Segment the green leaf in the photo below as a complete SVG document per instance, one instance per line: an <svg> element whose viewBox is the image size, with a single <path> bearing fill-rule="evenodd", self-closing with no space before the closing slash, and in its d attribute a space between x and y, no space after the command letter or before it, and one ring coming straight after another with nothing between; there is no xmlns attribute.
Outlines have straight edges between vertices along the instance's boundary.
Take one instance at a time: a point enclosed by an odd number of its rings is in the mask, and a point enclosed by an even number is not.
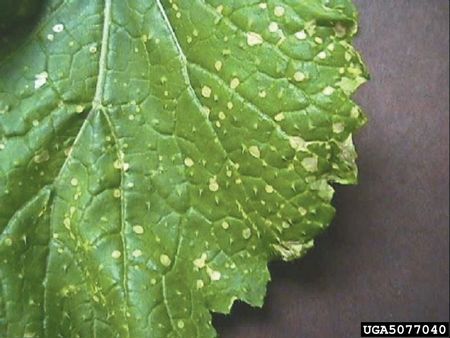
<svg viewBox="0 0 450 338"><path fill-rule="evenodd" d="M251 0L151 0L147 1L77 0L47 0L40 20L24 42L0 55L0 335L6 337L215 337L210 311L228 313L236 298L261 307L270 277L267 265L270 260L299 258L312 247L314 238L328 226L334 214L331 183L355 184L357 175L352 134L365 123L365 116L349 97L368 75L351 42L357 26L356 10L350 0L282 0L262 2Z"/></svg>

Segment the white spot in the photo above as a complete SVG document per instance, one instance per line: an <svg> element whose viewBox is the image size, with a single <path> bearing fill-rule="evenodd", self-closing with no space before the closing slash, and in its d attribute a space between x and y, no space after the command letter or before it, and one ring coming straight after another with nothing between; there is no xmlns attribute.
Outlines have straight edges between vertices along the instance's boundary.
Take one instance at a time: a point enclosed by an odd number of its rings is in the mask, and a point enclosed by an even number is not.
<svg viewBox="0 0 450 338"><path fill-rule="evenodd" d="M49 34L48 33L47 38L49 41L53 41L54 39L54 34Z"/></svg>
<svg viewBox="0 0 450 338"><path fill-rule="evenodd" d="M114 197L116 198L120 198L121 196L121 190L119 189L114 189L113 194Z"/></svg>
<svg viewBox="0 0 450 338"><path fill-rule="evenodd" d="M137 249L132 252L133 257L137 257L135 258L142 256L142 254L143 254L141 250Z"/></svg>
<svg viewBox="0 0 450 338"><path fill-rule="evenodd" d="M117 259L121 257L121 252L118 250L114 250L111 255L112 258Z"/></svg>
<svg viewBox="0 0 450 338"><path fill-rule="evenodd" d="M233 89L236 89L240 84L240 80L237 78L233 78L230 83L230 87Z"/></svg>
<svg viewBox="0 0 450 338"><path fill-rule="evenodd" d="M212 281L217 281L221 279L221 273L219 271L215 271L213 270L209 272L209 275Z"/></svg>
<svg viewBox="0 0 450 338"><path fill-rule="evenodd" d="M249 152L252 156L256 158L260 158L261 154L259 148L256 146L252 146L250 147L249 148Z"/></svg>
<svg viewBox="0 0 450 338"><path fill-rule="evenodd" d="M257 33L253 32L248 32L247 35L247 43L249 46L253 46L262 44L264 40L263 40L262 36Z"/></svg>
<svg viewBox="0 0 450 338"><path fill-rule="evenodd" d="M52 29L55 33L59 33L63 31L64 29L64 25L62 24L55 24Z"/></svg>
<svg viewBox="0 0 450 338"><path fill-rule="evenodd" d="M224 112L220 111L222 112L219 112L218 116L220 120L225 120L226 116Z"/></svg>
<svg viewBox="0 0 450 338"><path fill-rule="evenodd" d="M200 289L204 287L204 282L202 280L198 280L197 279L196 284L197 289Z"/></svg>
<svg viewBox="0 0 450 338"><path fill-rule="evenodd" d="M305 216L307 214L307 210L305 208L301 207L299 207L298 210L301 215L301 216Z"/></svg>
<svg viewBox="0 0 450 338"><path fill-rule="evenodd" d="M265 187L265 191L270 194L274 192L274 190L273 186L269 185L266 185Z"/></svg>
<svg viewBox="0 0 450 338"><path fill-rule="evenodd" d="M34 88L36 89L40 88L46 84L48 79L48 73L44 71L45 72L40 73L36 75L35 74Z"/></svg>
<svg viewBox="0 0 450 338"><path fill-rule="evenodd" d="M143 234L144 232L144 228L140 225L136 225L134 226L133 227L133 232L135 232L137 234Z"/></svg>
<svg viewBox="0 0 450 338"><path fill-rule="evenodd" d="M297 71L294 75L294 79L295 81L300 82L304 81L306 78L305 74L303 72Z"/></svg>
<svg viewBox="0 0 450 338"><path fill-rule="evenodd" d="M77 113L81 113L83 112L85 107L81 105L77 105L75 108L75 112Z"/></svg>
<svg viewBox="0 0 450 338"><path fill-rule="evenodd" d="M223 222L222 223L222 228L226 230L230 227L229 223L225 221Z"/></svg>
<svg viewBox="0 0 450 338"><path fill-rule="evenodd" d="M359 109L357 107L353 107L351 111L351 117L354 118L358 118L360 114Z"/></svg>
<svg viewBox="0 0 450 338"><path fill-rule="evenodd" d="M327 55L326 52L322 51L317 55L319 57L317 58L324 60L322 59L326 59Z"/></svg>
<svg viewBox="0 0 450 338"><path fill-rule="evenodd" d="M341 133L343 132L345 128L343 124L341 123L333 123L333 132L337 134Z"/></svg>
<svg viewBox="0 0 450 338"><path fill-rule="evenodd" d="M89 48L89 52L93 54L95 54L97 52L97 48L96 45L91 45Z"/></svg>
<svg viewBox="0 0 450 338"><path fill-rule="evenodd" d="M251 236L251 232L250 228L247 228L242 231L242 235L244 239L249 239Z"/></svg>
<svg viewBox="0 0 450 338"><path fill-rule="evenodd" d="M259 6L259 8L263 9L267 9L267 3L260 3Z"/></svg>
<svg viewBox="0 0 450 338"><path fill-rule="evenodd" d="M162 265L168 267L169 265L170 267L171 261L170 257L165 254L162 254L160 257L160 261Z"/></svg>
<svg viewBox="0 0 450 338"><path fill-rule="evenodd" d="M289 140L290 146L297 151L307 150L306 144L305 140L300 137L296 136L294 137L290 137Z"/></svg>
<svg viewBox="0 0 450 338"><path fill-rule="evenodd" d="M188 167L192 167L194 165L194 161L191 158L187 157L186 159L185 157L184 164Z"/></svg>
<svg viewBox="0 0 450 338"><path fill-rule="evenodd" d="M206 97L204 98L208 98L210 97L212 92L211 88L207 86L203 86L202 91L202 96Z"/></svg>
<svg viewBox="0 0 450 338"><path fill-rule="evenodd" d="M345 52L345 59L346 61L350 61L352 59L352 55L348 52Z"/></svg>
<svg viewBox="0 0 450 338"><path fill-rule="evenodd" d="M183 329L185 325L183 320L179 320L177 323L177 325L179 329Z"/></svg>
<svg viewBox="0 0 450 338"><path fill-rule="evenodd" d="M302 165L307 171L312 172L316 172L318 169L318 158L315 156L311 157L308 157L303 159L302 161Z"/></svg>
<svg viewBox="0 0 450 338"><path fill-rule="evenodd" d="M207 255L204 253L203 253L200 258L195 259L193 262L194 266L200 269L204 268L206 264Z"/></svg>
<svg viewBox="0 0 450 338"><path fill-rule="evenodd" d="M279 27L277 23L276 22L272 22L270 23L268 28L270 32L274 33L278 31L279 29Z"/></svg>
<svg viewBox="0 0 450 338"><path fill-rule="evenodd" d="M305 40L307 37L307 33L303 30L301 31L300 31L296 33L295 32L295 37L299 40Z"/></svg>
<svg viewBox="0 0 450 338"><path fill-rule="evenodd" d="M277 6L274 8L274 12L275 16L280 17L284 16L285 12L285 8L281 6Z"/></svg>
<svg viewBox="0 0 450 338"><path fill-rule="evenodd" d="M77 186L78 185L78 181L77 178L72 178L70 182L71 185L73 186Z"/></svg>
<svg viewBox="0 0 450 338"><path fill-rule="evenodd" d="M223 65L223 63L219 60L217 61L216 61L214 66L217 71L220 71L222 69Z"/></svg>
<svg viewBox="0 0 450 338"><path fill-rule="evenodd" d="M130 166L130 164L126 162L125 161L122 165L122 169L125 173L126 172L129 170Z"/></svg>
<svg viewBox="0 0 450 338"><path fill-rule="evenodd" d="M46 150L43 151L37 154L33 157L33 161L39 164L48 161L50 158L49 152Z"/></svg>
<svg viewBox="0 0 450 338"><path fill-rule="evenodd" d="M277 114L274 118L276 120L274 121L280 122L284 120L285 119L285 115L282 113Z"/></svg>
<svg viewBox="0 0 450 338"><path fill-rule="evenodd" d="M209 184L209 190L213 192L217 192L219 189L219 184L217 182L217 178L215 177L211 178L210 177Z"/></svg>
<svg viewBox="0 0 450 338"><path fill-rule="evenodd" d="M323 93L324 95L328 96L332 95L335 91L335 89L333 87L329 86L328 86L324 88Z"/></svg>

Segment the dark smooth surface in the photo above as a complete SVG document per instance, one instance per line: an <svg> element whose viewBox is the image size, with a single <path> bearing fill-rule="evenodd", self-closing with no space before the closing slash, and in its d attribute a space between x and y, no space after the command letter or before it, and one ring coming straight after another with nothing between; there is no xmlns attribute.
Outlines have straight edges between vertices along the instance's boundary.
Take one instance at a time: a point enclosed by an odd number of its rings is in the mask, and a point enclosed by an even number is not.
<svg viewBox="0 0 450 338"><path fill-rule="evenodd" d="M361 14L361 31L356 43L368 65L373 79L358 92L356 99L366 111L370 119L368 126L355 138L360 157L360 185L353 187L338 187L335 201L337 216L329 231L318 240L316 247L305 259L292 263L276 263L271 265L272 278L264 309L253 309L243 304L234 305L232 316L214 316L214 322L222 338L334 338L359 337L360 321L449 321L449 116L449 2L445 0L358 0L357 4Z"/></svg>

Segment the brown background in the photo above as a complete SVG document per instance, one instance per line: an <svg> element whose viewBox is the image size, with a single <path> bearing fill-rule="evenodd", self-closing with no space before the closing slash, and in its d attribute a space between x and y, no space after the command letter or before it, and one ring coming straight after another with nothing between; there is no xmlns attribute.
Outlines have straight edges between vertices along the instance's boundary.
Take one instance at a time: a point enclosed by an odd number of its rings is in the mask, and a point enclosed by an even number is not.
<svg viewBox="0 0 450 338"><path fill-rule="evenodd" d="M236 304L230 317L215 315L214 322L222 338L334 338L359 337L360 321L449 321L449 128L449 2L445 0L357 0L361 15L361 31L356 43L369 66L373 79L358 92L356 99L365 109L370 119L368 126L355 138L360 156L360 185L353 187L338 187L335 201L337 216L330 230L319 239L315 248L304 260L293 263L276 263L271 265L273 281L269 286L264 309L253 309L243 304Z"/></svg>

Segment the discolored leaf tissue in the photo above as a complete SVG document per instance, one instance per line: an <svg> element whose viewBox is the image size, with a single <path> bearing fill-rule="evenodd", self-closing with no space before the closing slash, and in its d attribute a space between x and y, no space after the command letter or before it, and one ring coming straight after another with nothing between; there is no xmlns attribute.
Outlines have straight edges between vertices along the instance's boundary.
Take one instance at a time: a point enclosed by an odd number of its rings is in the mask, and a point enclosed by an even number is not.
<svg viewBox="0 0 450 338"><path fill-rule="evenodd" d="M313 245L314 237L326 228L334 214L331 183L353 184L357 176L352 134L365 123L365 117L350 96L368 75L351 42L357 28L357 14L351 0L46 0L26 35L19 41L4 33L0 55L0 337L153 337L216 337L209 311L227 313L236 299L261 307L270 276L266 265L273 259L291 260L303 256ZM9 31L14 31L14 20L4 19Z"/></svg>

